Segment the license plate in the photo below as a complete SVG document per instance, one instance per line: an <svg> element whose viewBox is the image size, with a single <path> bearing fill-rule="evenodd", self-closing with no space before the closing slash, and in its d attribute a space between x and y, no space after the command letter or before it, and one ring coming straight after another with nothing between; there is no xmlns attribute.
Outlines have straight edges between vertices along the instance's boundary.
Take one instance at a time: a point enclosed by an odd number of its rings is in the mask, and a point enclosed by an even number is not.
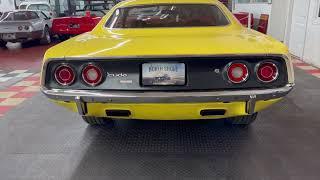
<svg viewBox="0 0 320 180"><path fill-rule="evenodd" d="M80 25L78 24L70 24L69 27L72 28L80 28Z"/></svg>
<svg viewBox="0 0 320 180"><path fill-rule="evenodd" d="M2 34L2 38L5 39L15 39L16 38L14 33L5 33L7 34Z"/></svg>
<svg viewBox="0 0 320 180"><path fill-rule="evenodd" d="M145 85L185 85L185 64L183 63L146 63L142 65L142 84Z"/></svg>

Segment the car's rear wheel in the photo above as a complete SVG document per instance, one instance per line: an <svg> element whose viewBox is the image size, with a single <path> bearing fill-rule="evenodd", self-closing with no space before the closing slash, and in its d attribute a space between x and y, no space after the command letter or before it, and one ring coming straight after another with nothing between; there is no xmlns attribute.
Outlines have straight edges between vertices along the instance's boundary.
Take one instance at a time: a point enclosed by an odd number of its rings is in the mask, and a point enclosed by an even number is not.
<svg viewBox="0 0 320 180"><path fill-rule="evenodd" d="M41 44L50 44L51 43L51 39L50 32L48 26L46 26L43 33L43 36L40 41Z"/></svg>
<svg viewBox="0 0 320 180"><path fill-rule="evenodd" d="M253 113L255 114L244 116L243 116L228 118L226 119L225 122L227 125L232 125L236 126L245 127L249 126L251 124L256 120L258 113Z"/></svg>
<svg viewBox="0 0 320 180"><path fill-rule="evenodd" d="M82 116L83 120L90 125L106 126L111 128L112 127L114 126L114 121L112 119L108 118L97 117L89 116Z"/></svg>
<svg viewBox="0 0 320 180"><path fill-rule="evenodd" d="M6 47L7 43L6 41L0 40L0 47Z"/></svg>

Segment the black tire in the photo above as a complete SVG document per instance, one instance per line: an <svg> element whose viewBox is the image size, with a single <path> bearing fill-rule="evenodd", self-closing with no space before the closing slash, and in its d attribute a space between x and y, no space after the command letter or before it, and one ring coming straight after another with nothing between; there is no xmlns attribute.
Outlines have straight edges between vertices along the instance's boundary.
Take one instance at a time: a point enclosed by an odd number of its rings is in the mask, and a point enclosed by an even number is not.
<svg viewBox="0 0 320 180"><path fill-rule="evenodd" d="M43 33L43 37L41 38L40 43L46 45L46 44L50 44L51 42L51 38L50 31L48 26L45 26Z"/></svg>
<svg viewBox="0 0 320 180"><path fill-rule="evenodd" d="M225 121L226 124L229 125L244 127L246 127L253 123L257 118L258 113L253 113L255 114L245 116L241 116L237 117L227 118Z"/></svg>
<svg viewBox="0 0 320 180"><path fill-rule="evenodd" d="M0 46L1 48L5 48L7 44L7 42L2 40L0 40Z"/></svg>
<svg viewBox="0 0 320 180"><path fill-rule="evenodd" d="M68 35L67 35L58 35L60 41L64 41L70 38L69 37Z"/></svg>
<svg viewBox="0 0 320 180"><path fill-rule="evenodd" d="M83 120L90 125L106 126L112 128L114 125L114 121L112 119L99 117L86 116L82 116Z"/></svg>

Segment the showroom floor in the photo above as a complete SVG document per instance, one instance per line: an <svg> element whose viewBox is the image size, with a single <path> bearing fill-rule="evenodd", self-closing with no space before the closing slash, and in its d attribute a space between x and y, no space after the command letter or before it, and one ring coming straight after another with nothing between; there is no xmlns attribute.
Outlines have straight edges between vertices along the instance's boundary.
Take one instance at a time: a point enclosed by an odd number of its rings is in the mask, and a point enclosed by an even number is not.
<svg viewBox="0 0 320 180"><path fill-rule="evenodd" d="M46 46L35 46L27 47L22 50L10 44L10 50L0 49L0 101L0 157L0 179L31 179L73 179L77 180L86 179L139 179L243 179L284 180L288 179L297 180L318 180L320 175L320 162L319 158L320 146L320 120L319 116L320 90L320 71L315 69L300 62L297 63L296 74L296 89L280 103L261 113L257 122L250 129L243 129L225 126L219 121L117 121L115 129L107 129L99 127L88 127L77 114L69 112L49 102L39 91L39 73L40 62Z"/></svg>

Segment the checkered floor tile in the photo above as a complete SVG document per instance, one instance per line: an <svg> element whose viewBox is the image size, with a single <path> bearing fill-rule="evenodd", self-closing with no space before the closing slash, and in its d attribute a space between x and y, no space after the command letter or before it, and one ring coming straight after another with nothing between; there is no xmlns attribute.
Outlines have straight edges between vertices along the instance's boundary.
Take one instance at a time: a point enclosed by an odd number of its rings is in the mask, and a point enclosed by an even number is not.
<svg viewBox="0 0 320 180"><path fill-rule="evenodd" d="M39 91L40 79L40 73L35 74L26 70L17 70L10 72L5 73L0 70L0 83L7 81L13 78L22 78L22 80L12 86L8 87L5 89L0 90L0 118L4 116L4 114L21 103L27 99L32 97L36 93ZM296 67L301 69L314 76L320 78L320 69L312 66L298 59L293 58L293 63Z"/></svg>
<svg viewBox="0 0 320 180"><path fill-rule="evenodd" d="M318 78L320 78L320 69L311 65L308 64L303 61L296 58L293 58L293 62L294 66L305 71L305 72Z"/></svg>
<svg viewBox="0 0 320 180"><path fill-rule="evenodd" d="M16 70L18 71L12 71L11 73L7 73L15 76L13 77L26 77L21 81L5 89L0 90L0 118L4 116L4 114L13 108L20 104L27 99L32 97L33 95L39 91L39 86L40 76L39 74L27 73L27 71L21 70Z"/></svg>
<svg viewBox="0 0 320 180"><path fill-rule="evenodd" d="M0 70L0 83L2 83L6 82L15 78L23 78L28 77L34 74L35 73L33 73L28 70L15 70L10 72L6 72L2 70Z"/></svg>

